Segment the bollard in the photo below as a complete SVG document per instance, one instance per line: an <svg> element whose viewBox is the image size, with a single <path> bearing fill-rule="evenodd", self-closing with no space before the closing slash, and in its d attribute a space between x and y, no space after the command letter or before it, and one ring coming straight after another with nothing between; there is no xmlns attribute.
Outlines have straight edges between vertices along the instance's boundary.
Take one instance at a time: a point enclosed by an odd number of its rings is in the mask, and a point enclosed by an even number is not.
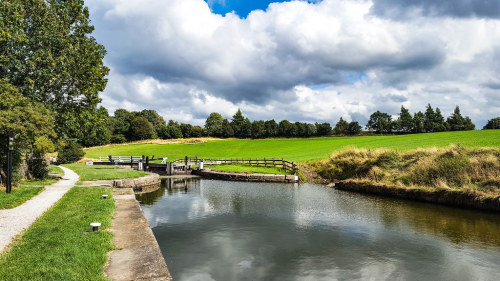
<svg viewBox="0 0 500 281"><path fill-rule="evenodd" d="M92 227L92 231L95 232L99 231L98 230L98 227L102 225L100 224L102 223L94 222L89 225Z"/></svg>
<svg viewBox="0 0 500 281"><path fill-rule="evenodd" d="M103 194L102 197L103 199L107 199L108 195L107 194Z"/></svg>

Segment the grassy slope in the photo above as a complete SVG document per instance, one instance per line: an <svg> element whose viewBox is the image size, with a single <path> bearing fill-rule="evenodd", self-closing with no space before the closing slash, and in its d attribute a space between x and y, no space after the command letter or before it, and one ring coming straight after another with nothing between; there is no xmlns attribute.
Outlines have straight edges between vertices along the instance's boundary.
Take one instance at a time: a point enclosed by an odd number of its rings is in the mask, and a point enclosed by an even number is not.
<svg viewBox="0 0 500 281"><path fill-rule="evenodd" d="M138 171L125 169L113 166L88 166L82 163L75 163L71 164L65 164L64 166L72 170L80 176L80 181L108 180L119 179L131 178L135 178L144 176L149 174L142 171Z"/></svg>
<svg viewBox="0 0 500 281"><path fill-rule="evenodd" d="M479 147L483 146L500 147L500 130L482 130L480 131L452 132L409 135L389 136L345 137L337 137L302 139L275 139L253 140L227 140L213 141L197 144L141 144L121 145L91 148L86 150L86 158L95 158L108 155L146 155L160 157L168 157L172 160L182 158L186 156L221 157L267 158L282 157L290 161L303 161L328 158L333 151L348 146L353 146L361 148L391 148L401 150L405 150L423 147L444 147L453 144L460 144L466 147Z"/></svg>
<svg viewBox="0 0 500 281"><path fill-rule="evenodd" d="M111 233L105 231L97 232L85 232L90 229L89 223L96 221L102 223L102 229L110 227L115 206L113 200L104 200L100 198L103 193L112 194L112 188L81 188L75 187L66 194L58 203L35 222L9 252L2 255L0 259L0 280L105 280L103 273L107 257L107 252L113 249Z"/></svg>

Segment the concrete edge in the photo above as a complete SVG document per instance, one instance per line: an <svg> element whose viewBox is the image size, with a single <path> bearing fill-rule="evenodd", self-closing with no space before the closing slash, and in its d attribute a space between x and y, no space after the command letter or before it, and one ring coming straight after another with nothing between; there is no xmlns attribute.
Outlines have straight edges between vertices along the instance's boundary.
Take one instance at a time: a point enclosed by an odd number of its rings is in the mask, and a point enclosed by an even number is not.
<svg viewBox="0 0 500 281"><path fill-rule="evenodd" d="M108 252L108 262L105 268L105 273L106 277L112 280L122 281L127 280L164 280L168 281L172 280L160 248L139 203L135 198L134 192L132 188L121 188L113 190L113 198L115 201L116 209L113 215L113 221L110 230L113 235L113 243L119 249Z"/></svg>

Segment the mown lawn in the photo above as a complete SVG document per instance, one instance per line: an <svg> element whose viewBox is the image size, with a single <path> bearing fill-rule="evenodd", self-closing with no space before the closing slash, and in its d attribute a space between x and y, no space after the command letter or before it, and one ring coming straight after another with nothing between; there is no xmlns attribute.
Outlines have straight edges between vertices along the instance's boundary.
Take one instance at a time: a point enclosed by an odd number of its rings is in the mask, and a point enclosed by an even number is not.
<svg viewBox="0 0 500 281"><path fill-rule="evenodd" d="M144 155L159 157L167 157L171 160L179 159L185 156L196 156L210 158L220 157L269 158L284 158L289 161L302 161L322 159L326 159L336 150L349 146L361 148L388 148L400 150L407 150L422 147L446 147L452 144L459 144L465 147L500 147L500 130L480 130L476 131L452 132L389 136L336 137L301 139L285 139L241 140L235 139L211 141L197 144L138 144L106 146L86 149L86 157L95 159L101 156L113 155L117 156Z"/></svg>
<svg viewBox="0 0 500 281"><path fill-rule="evenodd" d="M28 229L20 240L15 243L13 248L2 255L0 259L0 280L108 280L103 276L104 268L107 258L107 252L113 249L111 233L107 231L89 232L91 222L102 222L101 230L111 227L112 215L115 208L114 200L105 200L101 198L102 194L112 194L112 188L82 187L74 187L53 207L42 216Z"/></svg>
<svg viewBox="0 0 500 281"><path fill-rule="evenodd" d="M138 171L126 169L115 166L88 166L83 163L75 163L69 164L62 165L72 170L80 176L80 181L110 180L118 179L135 178L144 176L149 174L142 171Z"/></svg>

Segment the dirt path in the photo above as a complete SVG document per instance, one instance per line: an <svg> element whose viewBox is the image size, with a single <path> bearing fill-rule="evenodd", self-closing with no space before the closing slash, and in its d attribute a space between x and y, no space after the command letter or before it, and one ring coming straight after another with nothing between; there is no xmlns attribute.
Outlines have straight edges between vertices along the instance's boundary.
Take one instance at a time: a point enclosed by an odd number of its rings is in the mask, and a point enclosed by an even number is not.
<svg viewBox="0 0 500 281"><path fill-rule="evenodd" d="M73 187L78 180L79 176L70 169L60 166L64 171L64 176L62 180L50 186L45 187L44 191L17 207L12 209L0 210L0 253L11 243L13 238L29 227L39 217L59 200L67 191Z"/></svg>

